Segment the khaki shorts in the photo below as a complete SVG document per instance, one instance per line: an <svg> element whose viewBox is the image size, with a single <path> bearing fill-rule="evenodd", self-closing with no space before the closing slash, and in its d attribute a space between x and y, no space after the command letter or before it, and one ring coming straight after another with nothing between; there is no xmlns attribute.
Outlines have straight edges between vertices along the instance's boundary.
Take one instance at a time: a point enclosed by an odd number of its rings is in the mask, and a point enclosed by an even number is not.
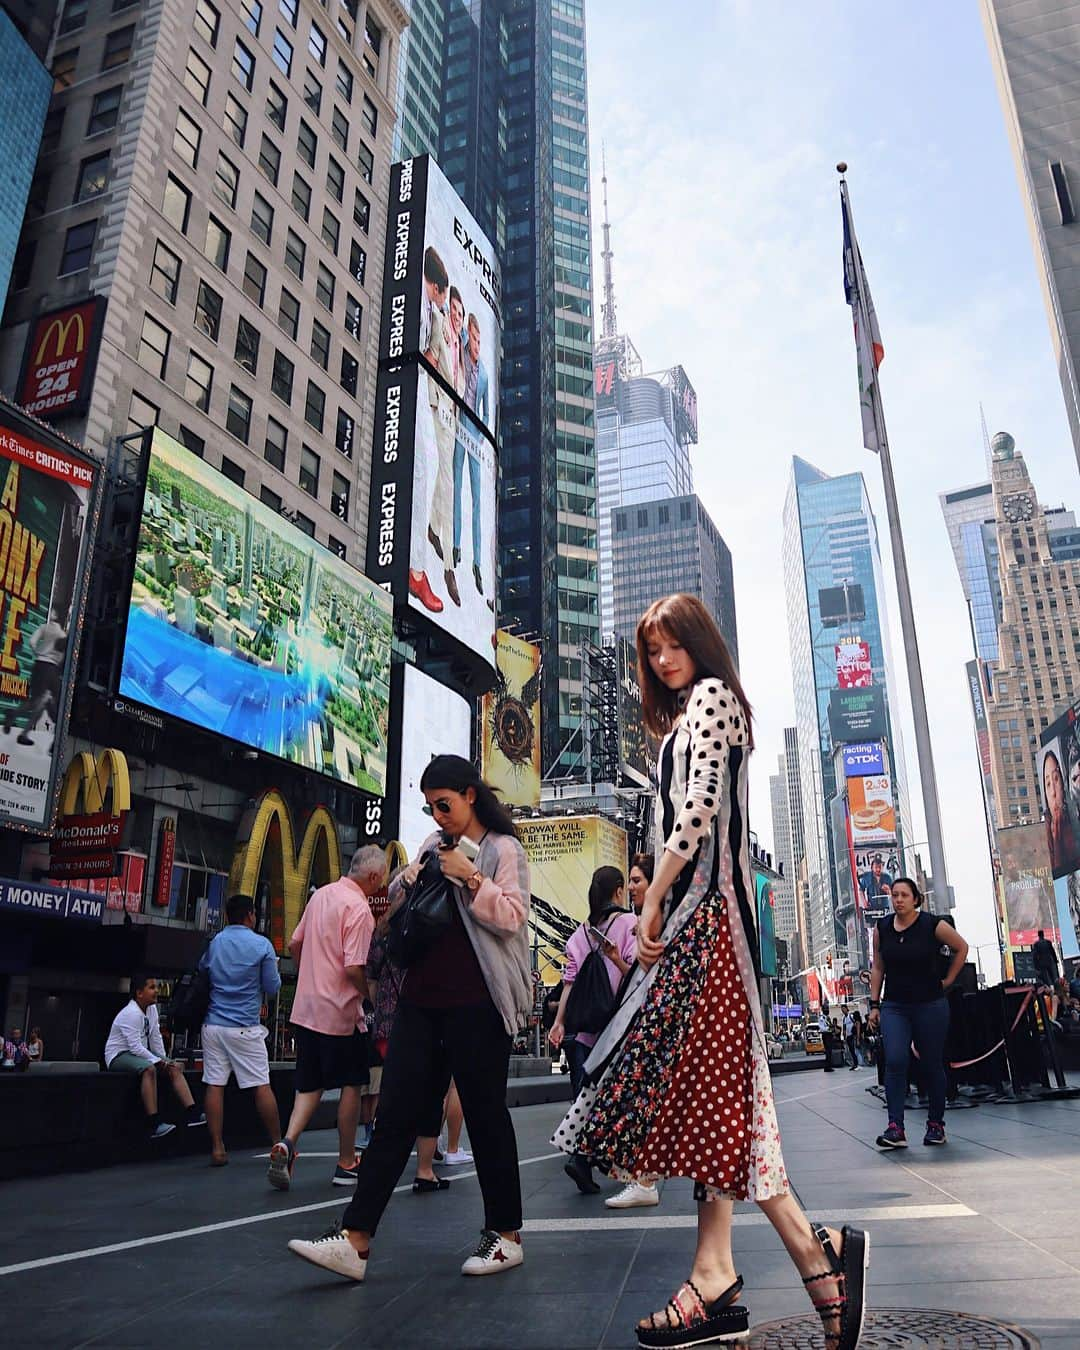
<svg viewBox="0 0 1080 1350"><path fill-rule="evenodd" d="M383 1070L381 1066L378 1066L369 1068L369 1079L367 1087L364 1090L364 1095L372 1096L376 1096L380 1094L381 1086L381 1079Z"/></svg>

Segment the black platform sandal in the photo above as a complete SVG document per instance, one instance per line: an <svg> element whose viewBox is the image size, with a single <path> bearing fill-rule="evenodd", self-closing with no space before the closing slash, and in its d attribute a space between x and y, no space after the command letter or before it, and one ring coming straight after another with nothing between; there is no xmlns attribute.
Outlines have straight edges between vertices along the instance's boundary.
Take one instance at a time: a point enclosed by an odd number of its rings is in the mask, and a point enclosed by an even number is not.
<svg viewBox="0 0 1080 1350"><path fill-rule="evenodd" d="M811 1224L812 1230L829 1262L830 1269L802 1279L822 1320L827 1350L856 1350L863 1330L866 1308L865 1296L866 1276L869 1260L869 1235L863 1230L846 1226L842 1227L840 1255L836 1253L825 1225ZM840 1295L835 1299L822 1302L815 1300L810 1286L821 1280L836 1280ZM839 1323L838 1330L829 1330L829 1323Z"/></svg>
<svg viewBox="0 0 1080 1350"><path fill-rule="evenodd" d="M416 1177L413 1182L412 1189L415 1194L426 1194L448 1189L451 1183L448 1179L436 1177L432 1179Z"/></svg>
<svg viewBox="0 0 1080 1350"><path fill-rule="evenodd" d="M691 1280L685 1282L660 1313L651 1313L645 1323L638 1323L635 1329L641 1350L676 1350L701 1345L746 1343L749 1338L749 1314L746 1308L734 1303L743 1287L742 1277L737 1277L734 1283L715 1300L707 1303Z"/></svg>

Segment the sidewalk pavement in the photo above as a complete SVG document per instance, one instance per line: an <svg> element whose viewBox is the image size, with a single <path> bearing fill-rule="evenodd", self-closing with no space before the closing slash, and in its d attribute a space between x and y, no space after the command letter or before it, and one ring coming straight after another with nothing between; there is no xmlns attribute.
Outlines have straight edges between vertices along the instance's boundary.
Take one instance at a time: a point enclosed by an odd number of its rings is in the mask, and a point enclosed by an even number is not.
<svg viewBox="0 0 1080 1350"><path fill-rule="evenodd" d="M364 1286L338 1280L288 1255L287 1238L318 1235L342 1210L349 1193L329 1186L337 1148L329 1133L305 1136L292 1190L285 1195L267 1188L264 1157L238 1151L224 1170L191 1158L6 1184L0 1192L0 1297L5 1347L226 1347L242 1350L296 1345L423 1350L555 1350L634 1346L634 1320L662 1304L689 1272L693 1248L694 1207L689 1182L669 1183L658 1207L617 1213L576 1191L547 1142L563 1108L548 1104L515 1110L526 1214L524 1267L487 1279L464 1280L457 1271L479 1234L481 1206L473 1168L444 1169L457 1178L447 1192L414 1197L408 1170L379 1230ZM923 1149L921 1112L909 1114L909 1150L880 1155L872 1140L885 1123L882 1105L865 1090L874 1075L864 1072L779 1077L776 1090L788 1173L810 1216L833 1223L859 1222L872 1234L870 1306L947 1309L999 1318L1038 1336L1044 1350L1076 1350L1080 1343L1080 1262L1075 1241L1080 1210L1080 1100L949 1112L947 1148ZM807 1311L798 1277L769 1226L753 1205L736 1207L735 1255L754 1325Z"/></svg>

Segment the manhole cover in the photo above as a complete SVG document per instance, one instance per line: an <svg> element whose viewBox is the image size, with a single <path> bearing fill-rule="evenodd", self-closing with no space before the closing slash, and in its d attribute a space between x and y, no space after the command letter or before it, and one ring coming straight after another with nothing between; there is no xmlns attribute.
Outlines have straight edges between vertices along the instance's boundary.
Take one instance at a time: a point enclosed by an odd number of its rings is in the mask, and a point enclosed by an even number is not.
<svg viewBox="0 0 1080 1350"><path fill-rule="evenodd" d="M945 1311L885 1309L868 1312L858 1350L1040 1350L1037 1338L1012 1326L990 1319ZM817 1315L807 1314L761 1325L752 1332L749 1350L822 1350L822 1323Z"/></svg>

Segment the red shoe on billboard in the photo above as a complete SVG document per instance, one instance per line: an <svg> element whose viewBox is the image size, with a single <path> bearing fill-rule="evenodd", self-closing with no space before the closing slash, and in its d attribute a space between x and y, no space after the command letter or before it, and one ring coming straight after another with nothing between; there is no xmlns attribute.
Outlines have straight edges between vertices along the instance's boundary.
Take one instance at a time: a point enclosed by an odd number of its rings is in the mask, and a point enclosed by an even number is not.
<svg viewBox="0 0 1080 1350"><path fill-rule="evenodd" d="M417 573L410 570L409 575L409 591L430 611L434 613L441 613L444 607L442 602L433 592L425 572Z"/></svg>

